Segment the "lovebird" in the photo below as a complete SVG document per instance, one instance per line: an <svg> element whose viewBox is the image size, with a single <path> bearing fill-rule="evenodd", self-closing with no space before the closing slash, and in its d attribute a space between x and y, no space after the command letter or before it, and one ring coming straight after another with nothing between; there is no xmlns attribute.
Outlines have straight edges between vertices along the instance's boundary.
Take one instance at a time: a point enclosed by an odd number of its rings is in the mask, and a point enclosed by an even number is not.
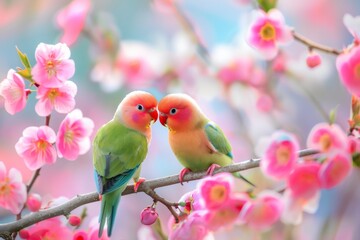
<svg viewBox="0 0 360 240"><path fill-rule="evenodd" d="M135 192L144 179L139 179L140 173L141 165L147 154L148 148L151 138L151 124L155 122L158 118L157 101L154 96L149 93L142 91L134 91L125 96L118 106L113 118L99 129L93 141L93 160L95 180L97 188L101 201L101 210L99 218L99 236L101 238L105 223L107 221L107 234L110 238L113 228L116 214L121 195L129 181L133 178L135 185Z"/></svg>
<svg viewBox="0 0 360 240"><path fill-rule="evenodd" d="M160 123L169 129L168 139L173 152L181 165L185 167L179 174L179 179L182 184L185 173L190 171L195 172L199 172L207 170L207 174L211 176L216 167L225 166L229 165L233 163L233 156L231 152L231 146L228 141L223 132L218 125L207 118L193 98L186 94L179 93L175 94L170 94L161 99L158 105L159 117ZM234 173L234 176L242 179L254 187L254 185L238 173Z"/></svg>

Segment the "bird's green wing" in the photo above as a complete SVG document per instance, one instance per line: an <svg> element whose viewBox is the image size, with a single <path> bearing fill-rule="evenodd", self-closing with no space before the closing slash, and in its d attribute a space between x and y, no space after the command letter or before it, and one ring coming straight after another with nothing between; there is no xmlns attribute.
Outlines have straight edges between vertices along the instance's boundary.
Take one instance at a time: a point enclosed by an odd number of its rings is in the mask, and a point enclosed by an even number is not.
<svg viewBox="0 0 360 240"><path fill-rule="evenodd" d="M101 128L98 132L93 143L93 162L96 173L98 175L96 181L102 184L97 186L104 189L97 189L101 192L107 192L115 189L129 181L146 156L148 150L146 137L142 134L134 130L127 128L121 124L112 120Z"/></svg>
<svg viewBox="0 0 360 240"><path fill-rule="evenodd" d="M231 151L231 146L227 139L226 138L222 130L213 122L208 122L204 127L205 133L211 147L212 148L218 152L219 152L228 156L231 158L233 158Z"/></svg>

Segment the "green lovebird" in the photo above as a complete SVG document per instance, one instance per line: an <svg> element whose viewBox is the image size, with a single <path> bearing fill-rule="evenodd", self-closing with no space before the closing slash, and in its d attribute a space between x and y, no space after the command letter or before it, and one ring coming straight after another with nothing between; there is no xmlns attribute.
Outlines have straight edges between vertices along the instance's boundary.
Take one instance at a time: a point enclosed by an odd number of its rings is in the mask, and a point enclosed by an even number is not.
<svg viewBox="0 0 360 240"><path fill-rule="evenodd" d="M120 200L121 195L129 181L133 178L135 185L135 192L140 184L145 179L139 179L140 173L141 165L147 154L148 148L151 138L151 124L158 119L157 102L154 96L149 93L142 91L135 91L130 93L122 100L117 109L113 118L99 129L93 141L93 160L95 179L98 192L101 197L101 210L99 218L100 227L99 230L99 237L101 237L104 229L105 222L107 222L107 235L111 237L118 205Z"/></svg>
<svg viewBox="0 0 360 240"><path fill-rule="evenodd" d="M162 125L166 126L169 130L169 142L173 152L178 160L185 168L180 172L179 179L182 184L185 173L190 171L194 172L198 172L207 170L207 174L211 175L216 167L229 165L233 163L233 157L231 151L231 147L223 132L218 125L208 119L201 110L196 102L187 94L170 94L161 99L158 105L159 115L159 119ZM242 179L254 187L254 185L237 172L232 175Z"/></svg>

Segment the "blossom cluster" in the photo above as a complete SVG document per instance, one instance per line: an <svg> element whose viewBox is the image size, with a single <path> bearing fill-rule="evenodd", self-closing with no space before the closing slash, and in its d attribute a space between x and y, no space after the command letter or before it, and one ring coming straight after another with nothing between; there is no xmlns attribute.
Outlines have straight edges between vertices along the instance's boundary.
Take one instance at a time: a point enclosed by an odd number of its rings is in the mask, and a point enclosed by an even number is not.
<svg viewBox="0 0 360 240"><path fill-rule="evenodd" d="M281 196L275 192L267 191L263 192L256 197L244 192L236 192L234 188L234 179L232 175L228 173L221 173L214 176L205 178L200 181L195 190L186 194L180 199L180 203L184 206L180 208L180 223L175 223L173 217L170 218L168 226L169 235L169 239L205 239L211 236L214 232L225 229L228 229L235 225L245 224L249 227L256 230L266 230L280 218L283 207Z"/></svg>
<svg viewBox="0 0 360 240"><path fill-rule="evenodd" d="M283 131L275 132L271 137L268 145L265 150L263 158L260 164L261 169L265 175L275 180L286 182L286 188L284 194L284 212L282 215L282 220L287 223L300 223L302 218L302 211L314 212L317 208L321 189L333 188L343 181L350 173L352 168L352 155L357 151L356 147L350 147L359 144L358 138L348 137L342 129L336 124L319 123L313 127L308 136L307 143L307 147L318 151L318 154L306 159L299 159L298 154L299 144L296 138L293 134Z"/></svg>
<svg viewBox="0 0 360 240"><path fill-rule="evenodd" d="M36 170L47 164L51 164L55 163L58 157L73 160L77 159L79 155L84 154L90 149L90 136L94 128L94 124L92 120L83 116L81 110L75 108L75 96L77 91L77 87L75 83L69 80L74 75L75 69L74 61L70 57L70 50L66 44L60 43L54 45L41 43L37 47L35 53L36 65L32 68L26 55L18 50L19 57L25 68L17 71L10 69L6 77L0 84L0 95L4 100L5 109L8 113L13 114L20 112L25 108L29 95L36 91L36 97L38 101L35 106L35 110L38 115L46 117L50 120L50 115L54 110L63 114L67 114L60 124L56 133L49 125L49 120L44 126L30 126L24 129L22 134L15 146L16 153L23 159L26 166L31 170ZM0 206L10 210L15 214L21 213L27 197L27 192L20 173L15 169L11 169L7 175L6 166L0 161L1 180ZM35 195L29 194L27 204L29 211L35 211L39 210L39 197ZM25 80L29 82L27 90Z"/></svg>

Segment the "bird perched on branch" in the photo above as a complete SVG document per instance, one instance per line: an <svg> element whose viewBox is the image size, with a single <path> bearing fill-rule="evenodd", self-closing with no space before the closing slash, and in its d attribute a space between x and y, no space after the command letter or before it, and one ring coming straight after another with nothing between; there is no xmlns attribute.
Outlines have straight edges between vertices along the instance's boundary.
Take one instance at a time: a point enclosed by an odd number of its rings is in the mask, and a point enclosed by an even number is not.
<svg viewBox="0 0 360 240"><path fill-rule="evenodd" d="M141 165L147 154L148 148L151 138L151 124L158 119L157 102L154 96L149 93L142 91L134 91L125 96L119 105L112 120L101 127L98 131L93 142L93 161L95 177L98 192L101 196L101 210L99 218L100 227L98 232L101 238L105 223L107 221L107 235L111 237L118 205L120 200L121 195L129 181L133 178L135 185L135 191L144 179L139 178L140 174Z"/></svg>
<svg viewBox="0 0 360 240"><path fill-rule="evenodd" d="M183 94L169 94L160 101L158 106L159 114L159 121L170 130L168 137L171 148L179 162L185 167L180 173L179 179L182 184L185 173L190 171L194 172L198 172L207 170L207 174L211 176L216 167L231 165L233 162L233 157L231 151L231 147L223 132L218 125L208 119L201 110L196 102L189 95ZM254 185L238 173L235 173L234 176L241 178L254 187Z"/></svg>

